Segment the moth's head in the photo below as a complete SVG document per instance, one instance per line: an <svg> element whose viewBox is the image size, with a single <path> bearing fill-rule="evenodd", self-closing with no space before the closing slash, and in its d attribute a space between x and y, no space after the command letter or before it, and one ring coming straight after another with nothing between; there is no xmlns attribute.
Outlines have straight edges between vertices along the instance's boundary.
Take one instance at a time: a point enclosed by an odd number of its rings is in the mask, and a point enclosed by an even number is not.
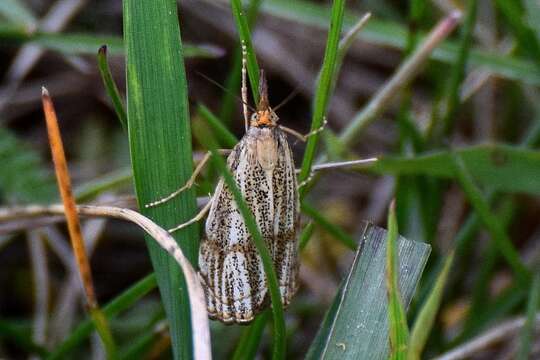
<svg viewBox="0 0 540 360"><path fill-rule="evenodd" d="M268 95L268 90L267 83L264 71L261 68L260 77L259 91L260 99L257 108L256 112L253 113L251 117L251 126L258 127L275 127L279 119L276 113L272 109L269 104Z"/></svg>

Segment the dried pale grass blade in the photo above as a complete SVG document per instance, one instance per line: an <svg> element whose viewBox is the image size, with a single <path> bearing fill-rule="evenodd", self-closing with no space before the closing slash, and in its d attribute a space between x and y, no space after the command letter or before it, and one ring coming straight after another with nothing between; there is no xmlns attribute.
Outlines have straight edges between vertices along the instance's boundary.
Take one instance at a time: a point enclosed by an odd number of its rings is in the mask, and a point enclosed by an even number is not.
<svg viewBox="0 0 540 360"><path fill-rule="evenodd" d="M129 221L139 226L173 257L180 266L185 276L190 299L191 323L193 334L194 359L211 359L209 323L206 310L206 302L203 290L199 282L197 274L171 235L165 230L143 215L133 210L123 208L104 206L78 205L76 209L80 216L103 217L115 218ZM0 219L7 220L15 218L24 218L64 215L64 207L60 205L43 206L39 205L31 205L23 207L16 207L0 208Z"/></svg>

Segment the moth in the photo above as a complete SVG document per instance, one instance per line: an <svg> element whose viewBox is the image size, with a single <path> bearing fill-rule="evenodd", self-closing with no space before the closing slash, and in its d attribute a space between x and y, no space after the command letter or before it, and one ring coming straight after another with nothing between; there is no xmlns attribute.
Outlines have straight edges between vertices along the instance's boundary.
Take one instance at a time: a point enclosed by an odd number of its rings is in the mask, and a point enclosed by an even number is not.
<svg viewBox="0 0 540 360"><path fill-rule="evenodd" d="M272 257L278 280L282 303L287 307L298 287L297 281L299 266L297 232L299 221L299 196L293 155L287 140L286 131L304 140L305 136L278 124L279 118L269 103L267 82L263 71L261 71L259 91L260 99L254 113L249 118L247 108L246 59L244 47L242 74L242 98L244 105L244 120L246 124L246 133L228 155L227 164L244 198L254 217ZM199 253L199 276L205 292L209 317L227 323L248 323L269 304L269 293L262 261L231 192L221 177L210 201L195 218L170 230L175 231L202 219L208 213ZM211 155L207 154L195 169L192 177L185 186L163 199L147 205L148 207L163 203L193 185L194 180Z"/></svg>

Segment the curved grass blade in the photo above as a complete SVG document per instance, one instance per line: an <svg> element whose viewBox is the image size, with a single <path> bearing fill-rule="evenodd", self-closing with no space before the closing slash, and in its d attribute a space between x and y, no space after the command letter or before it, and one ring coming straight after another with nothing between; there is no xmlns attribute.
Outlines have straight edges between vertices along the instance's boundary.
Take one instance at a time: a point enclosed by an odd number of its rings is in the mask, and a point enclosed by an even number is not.
<svg viewBox="0 0 540 360"><path fill-rule="evenodd" d="M183 60L183 51L178 21L177 4L174 0L158 0L150 2L143 2L136 0L124 0L124 32L126 51L128 118L128 129L134 181L137 197L142 213L164 228L169 228L193 218L196 210L194 191L186 191L176 198L158 207L148 209L143 206L178 188L188 180L192 171L191 137L186 78ZM174 359L191 359L193 355L189 299L185 280L177 263L150 238L145 237L155 271L162 299L169 322ZM174 236L191 263L197 265L198 227L190 227Z"/></svg>
<svg viewBox="0 0 540 360"><path fill-rule="evenodd" d="M197 123L197 129L193 132L198 135L198 141L206 147L212 154L211 160L222 176L228 188L232 193L239 210L252 237L254 243L261 257L267 281L268 290L270 294L274 324L274 342L272 359L276 360L285 358L285 343L286 335L283 309L275 269L269 252L252 213L246 203L232 175L225 162L218 153L217 144L208 128L202 123Z"/></svg>
<svg viewBox="0 0 540 360"><path fill-rule="evenodd" d="M197 111L208 123L212 128L221 145L225 146L225 148L232 148L238 143L238 139L223 125L223 122L218 119L206 106L202 104L197 104Z"/></svg>
<svg viewBox="0 0 540 360"><path fill-rule="evenodd" d="M127 131L127 115L125 111L124 103L121 97L115 82L110 71L107 59L107 47L108 46L104 45L99 48L98 55L98 66L105 88L114 108L118 118L124 130Z"/></svg>
<svg viewBox="0 0 540 360"><path fill-rule="evenodd" d="M385 275L386 257L386 243L387 231L367 223L359 239L359 245L350 271L323 322L316 337L311 346L306 359L353 359L380 360L388 358L389 350L388 304ZM399 285L404 305L408 307L430 252L430 246L426 244L408 240L400 236L398 240L399 266L400 272Z"/></svg>

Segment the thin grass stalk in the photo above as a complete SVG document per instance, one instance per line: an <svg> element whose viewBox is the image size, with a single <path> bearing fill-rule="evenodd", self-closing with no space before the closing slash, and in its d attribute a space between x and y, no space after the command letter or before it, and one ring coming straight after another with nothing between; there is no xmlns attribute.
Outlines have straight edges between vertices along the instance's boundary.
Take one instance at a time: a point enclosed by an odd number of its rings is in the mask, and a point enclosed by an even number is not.
<svg viewBox="0 0 540 360"><path fill-rule="evenodd" d="M540 272L537 272L533 279L529 295L526 311L526 320L524 325L521 330L520 337L520 342L517 357L518 360L525 360L530 359L531 354L532 342L534 336L536 316L540 301Z"/></svg>
<svg viewBox="0 0 540 360"><path fill-rule="evenodd" d="M313 207L304 201L301 205L301 211L308 216L313 219L316 224L317 224L343 244L343 245L352 250L356 250L357 244L349 234L340 227L327 219L318 211ZM307 245L304 242L303 246Z"/></svg>

